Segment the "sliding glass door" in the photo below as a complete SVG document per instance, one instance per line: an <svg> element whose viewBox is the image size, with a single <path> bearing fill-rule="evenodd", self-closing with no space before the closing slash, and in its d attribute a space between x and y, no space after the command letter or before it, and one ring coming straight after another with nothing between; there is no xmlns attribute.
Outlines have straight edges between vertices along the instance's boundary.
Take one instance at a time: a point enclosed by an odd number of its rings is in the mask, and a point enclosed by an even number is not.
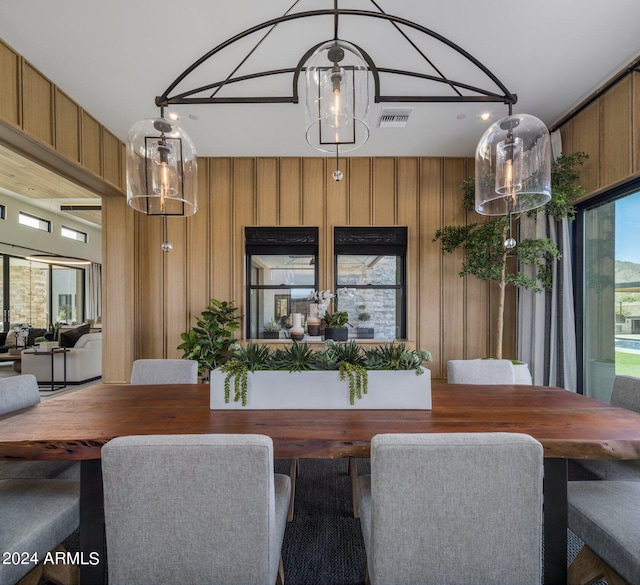
<svg viewBox="0 0 640 585"><path fill-rule="evenodd" d="M582 332L583 388L584 394L605 402L609 402L614 376L621 374L640 376L640 187L636 189L612 195L583 209L580 216L583 252L582 285L583 321Z"/></svg>
<svg viewBox="0 0 640 585"><path fill-rule="evenodd" d="M61 266L31 261L23 258L0 254L0 303L2 307L2 331L8 331L12 326L26 324L34 328L48 328L52 325L61 322L65 323L80 322L84 319L84 270L66 266Z"/></svg>

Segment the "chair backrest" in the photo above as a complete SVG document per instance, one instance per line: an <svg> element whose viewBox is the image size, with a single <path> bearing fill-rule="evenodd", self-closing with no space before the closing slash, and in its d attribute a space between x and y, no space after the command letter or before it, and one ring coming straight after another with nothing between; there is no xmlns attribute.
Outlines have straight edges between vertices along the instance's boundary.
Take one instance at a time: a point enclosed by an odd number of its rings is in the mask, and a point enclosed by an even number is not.
<svg viewBox="0 0 640 585"><path fill-rule="evenodd" d="M470 360L448 360L448 383L453 384L485 385L490 384L514 384L515 380L513 364L510 360L484 359L474 359Z"/></svg>
<svg viewBox="0 0 640 585"><path fill-rule="evenodd" d="M131 380L131 384L193 384L197 383L198 371L198 361L181 359L141 359L134 361L132 369Z"/></svg>
<svg viewBox="0 0 640 585"><path fill-rule="evenodd" d="M102 452L107 549L110 585L125 583L224 584L265 585L276 578L281 543L275 537L274 465L272 440L264 435L241 435L178 435L119 437L107 443Z"/></svg>
<svg viewBox="0 0 640 585"><path fill-rule="evenodd" d="M614 380L610 402L613 405L635 411L640 413L640 378L631 376L617 375Z"/></svg>
<svg viewBox="0 0 640 585"><path fill-rule="evenodd" d="M371 446L371 496L372 500L370 573L373 583L416 583L437 585L444 583L507 585L541 583L541 552L543 453L542 445L530 436L516 433L453 433L449 434L387 434L374 437Z"/></svg>
<svg viewBox="0 0 640 585"><path fill-rule="evenodd" d="M15 411L38 403L40 402L40 397L38 384L35 376L30 374L24 374L0 379L0 415Z"/></svg>

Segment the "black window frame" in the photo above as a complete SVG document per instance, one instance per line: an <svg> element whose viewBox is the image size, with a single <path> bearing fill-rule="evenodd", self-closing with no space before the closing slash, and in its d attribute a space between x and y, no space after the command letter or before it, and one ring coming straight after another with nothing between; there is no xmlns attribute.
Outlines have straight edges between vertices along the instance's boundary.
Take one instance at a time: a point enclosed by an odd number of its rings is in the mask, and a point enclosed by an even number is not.
<svg viewBox="0 0 640 585"><path fill-rule="evenodd" d="M245 340L255 339L251 334L252 315L251 310L251 291L270 290L308 289L312 286L308 284L300 285L260 285L252 284L251 257L255 255L311 255L315 257L313 290L318 290L319 274L318 258L319 246L319 228L310 226L290 227L282 227L276 226L271 227L251 226L245 228L245 295L246 316L245 323Z"/></svg>
<svg viewBox="0 0 640 585"><path fill-rule="evenodd" d="M336 310L339 310L339 297L338 292L343 288L368 291L375 290L400 290L400 296L401 300L399 334L395 339L406 339L407 323L407 266L408 228L404 226L394 226L390 227L374 226L361 227L347 226L335 226L334 231L334 278L336 298L335 302ZM377 255L396 256L400 258L400 283L395 285L380 285L368 284L362 285L346 284L342 285L338 279L338 255Z"/></svg>

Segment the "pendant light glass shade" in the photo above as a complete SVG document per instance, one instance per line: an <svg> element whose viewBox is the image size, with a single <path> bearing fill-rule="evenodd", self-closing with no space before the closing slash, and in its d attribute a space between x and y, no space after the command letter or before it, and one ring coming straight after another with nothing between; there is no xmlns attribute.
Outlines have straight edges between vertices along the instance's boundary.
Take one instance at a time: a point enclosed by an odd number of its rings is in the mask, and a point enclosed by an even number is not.
<svg viewBox="0 0 640 585"><path fill-rule="evenodd" d="M306 94L306 139L311 146L323 152L334 153L344 153L357 149L367 141L369 134L367 119L369 104L369 78L367 64L359 50L353 45L340 39L321 44L305 64Z"/></svg>
<svg viewBox="0 0 640 585"><path fill-rule="evenodd" d="M549 133L545 125L536 117L525 114L507 116L493 124L483 135L476 149L475 166L475 208L478 213L488 215L504 215L531 210L547 203L551 198L551 150Z"/></svg>
<svg viewBox="0 0 640 585"><path fill-rule="evenodd" d="M127 202L133 208L148 215L173 216L189 216L197 213L197 159L194 145L186 133L173 121L163 118L143 120L134 125L128 133L126 151Z"/></svg>

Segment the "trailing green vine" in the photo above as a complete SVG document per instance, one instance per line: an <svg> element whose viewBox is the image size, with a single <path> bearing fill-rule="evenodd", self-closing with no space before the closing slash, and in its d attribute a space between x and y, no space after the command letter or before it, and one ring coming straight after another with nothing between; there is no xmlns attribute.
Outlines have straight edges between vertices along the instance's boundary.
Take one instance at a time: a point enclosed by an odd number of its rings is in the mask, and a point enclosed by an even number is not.
<svg viewBox="0 0 640 585"><path fill-rule="evenodd" d="M225 373L224 386L224 393L225 403L229 403L231 391L231 382L233 379L234 395L234 402L241 402L243 407L247 405L247 397L248 375L249 367L243 362L235 358L221 365L220 370Z"/></svg>
<svg viewBox="0 0 640 585"><path fill-rule="evenodd" d="M360 365L354 364L347 362L342 362L339 367L340 380L343 381L348 378L350 398L350 404L354 405L356 395L358 399L362 398L363 394L367 394L368 388L368 373L365 367Z"/></svg>

